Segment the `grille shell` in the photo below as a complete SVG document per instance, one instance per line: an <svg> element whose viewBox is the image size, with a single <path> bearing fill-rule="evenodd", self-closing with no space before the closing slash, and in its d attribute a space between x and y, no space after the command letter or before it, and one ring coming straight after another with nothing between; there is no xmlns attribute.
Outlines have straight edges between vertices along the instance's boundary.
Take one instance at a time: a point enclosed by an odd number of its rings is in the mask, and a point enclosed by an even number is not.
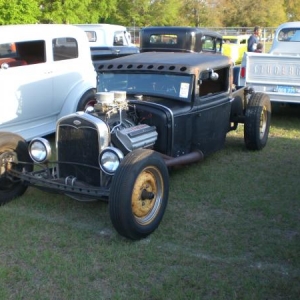
<svg viewBox="0 0 300 300"><path fill-rule="evenodd" d="M73 177L82 182L95 186L101 186L101 172L98 160L100 152L109 145L109 130L105 122L100 119L88 114L81 112L76 113L60 119L57 125L56 143L58 167L58 174L59 178Z"/></svg>

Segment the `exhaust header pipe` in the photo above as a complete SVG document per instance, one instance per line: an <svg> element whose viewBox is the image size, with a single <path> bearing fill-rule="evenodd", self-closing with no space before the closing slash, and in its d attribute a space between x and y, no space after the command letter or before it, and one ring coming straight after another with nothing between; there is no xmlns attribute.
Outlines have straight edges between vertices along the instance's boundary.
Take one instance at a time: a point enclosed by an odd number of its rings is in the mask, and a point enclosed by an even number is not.
<svg viewBox="0 0 300 300"><path fill-rule="evenodd" d="M177 157L173 157L161 154L165 162L167 167L177 166L182 165L189 164L200 161L204 159L204 155L201 151L197 150L185 155Z"/></svg>

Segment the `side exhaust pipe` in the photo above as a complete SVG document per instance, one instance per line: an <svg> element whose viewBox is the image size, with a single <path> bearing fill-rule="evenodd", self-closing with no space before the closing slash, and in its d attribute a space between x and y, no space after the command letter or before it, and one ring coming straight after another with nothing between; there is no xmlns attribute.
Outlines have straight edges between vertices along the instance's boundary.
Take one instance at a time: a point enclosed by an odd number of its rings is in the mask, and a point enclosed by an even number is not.
<svg viewBox="0 0 300 300"><path fill-rule="evenodd" d="M182 165L189 164L200 161L204 159L204 155L201 151L197 150L185 155L177 157L173 157L162 154L162 156L165 162L167 167L177 166Z"/></svg>

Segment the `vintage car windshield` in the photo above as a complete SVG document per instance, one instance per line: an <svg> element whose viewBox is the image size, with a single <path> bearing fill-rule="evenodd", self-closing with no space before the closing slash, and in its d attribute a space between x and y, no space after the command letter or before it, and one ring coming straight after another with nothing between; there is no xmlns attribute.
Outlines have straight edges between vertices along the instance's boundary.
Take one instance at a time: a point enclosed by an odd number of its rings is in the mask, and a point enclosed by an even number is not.
<svg viewBox="0 0 300 300"><path fill-rule="evenodd" d="M193 76L191 75L160 74L154 73L132 73L98 72L98 86L97 88L98 92L119 91L125 91L129 94L148 95L161 97L161 96L175 99L186 102L191 102L191 95Z"/></svg>

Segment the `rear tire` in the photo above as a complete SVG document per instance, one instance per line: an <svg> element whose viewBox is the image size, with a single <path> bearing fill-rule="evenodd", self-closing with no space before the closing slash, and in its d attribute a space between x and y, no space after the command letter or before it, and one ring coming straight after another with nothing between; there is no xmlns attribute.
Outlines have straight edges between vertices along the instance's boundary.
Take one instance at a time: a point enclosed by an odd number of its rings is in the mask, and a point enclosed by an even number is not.
<svg viewBox="0 0 300 300"><path fill-rule="evenodd" d="M81 97L81 98L78 104L76 111L85 111L89 106L93 107L95 105L96 101L95 90L93 89L88 91Z"/></svg>
<svg viewBox="0 0 300 300"><path fill-rule="evenodd" d="M33 169L33 165L27 149L27 144L25 140L20 136L16 134L5 132L0 132L0 154L12 153L17 155L18 161L27 162L24 164L21 163L16 165L10 165L20 171L24 168L27 172L31 172ZM0 162L0 206L24 194L28 187L25 183L17 179L13 181L6 176L5 166Z"/></svg>
<svg viewBox="0 0 300 300"><path fill-rule="evenodd" d="M260 150L265 147L267 142L269 133L271 117L271 107L270 100L268 95L263 93L254 93L250 98L247 106L245 115L244 134L244 139L247 149L252 150Z"/></svg>
<svg viewBox="0 0 300 300"><path fill-rule="evenodd" d="M135 240L144 238L156 230L162 219L168 202L169 182L169 177L168 170L163 160L160 155L150 150L140 149L132 152L125 156L114 177L111 187L111 192L109 200L109 208L111 220L115 228L120 235Z"/></svg>

